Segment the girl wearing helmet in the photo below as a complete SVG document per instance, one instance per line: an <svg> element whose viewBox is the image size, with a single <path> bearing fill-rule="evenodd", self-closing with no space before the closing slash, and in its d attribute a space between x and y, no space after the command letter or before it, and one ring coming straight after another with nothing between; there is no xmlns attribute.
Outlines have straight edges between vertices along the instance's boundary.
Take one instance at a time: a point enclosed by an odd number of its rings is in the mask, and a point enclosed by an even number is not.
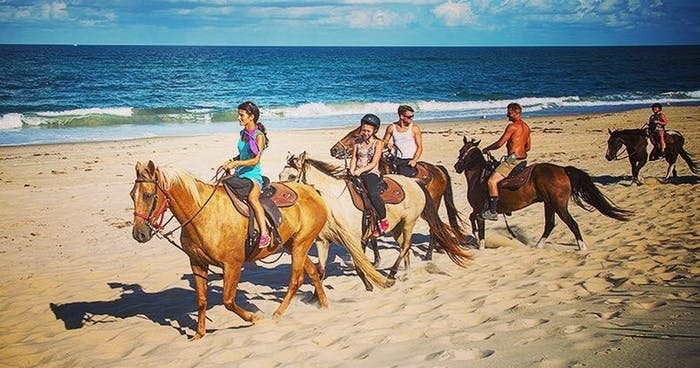
<svg viewBox="0 0 700 368"><path fill-rule="evenodd" d="M349 171L351 175L360 177L368 193L368 196L380 219L379 228L382 232L388 231L389 226L386 216L386 211L385 204L380 195L379 191L382 185L379 169L379 162L384 145L382 140L377 137L376 134L380 126L380 120L375 114L366 114L361 120L360 138L361 142L355 145L351 158ZM378 236L379 232L377 229L373 235Z"/></svg>

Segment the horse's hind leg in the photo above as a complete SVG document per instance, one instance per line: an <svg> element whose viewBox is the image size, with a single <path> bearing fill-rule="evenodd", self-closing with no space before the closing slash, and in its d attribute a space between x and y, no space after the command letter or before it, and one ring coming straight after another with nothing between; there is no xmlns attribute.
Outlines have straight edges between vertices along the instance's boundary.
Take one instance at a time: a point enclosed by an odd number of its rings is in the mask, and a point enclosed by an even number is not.
<svg viewBox="0 0 700 368"><path fill-rule="evenodd" d="M316 266L319 277L321 280L325 279L326 267L328 257L329 253L329 249L330 245L328 240L320 238L317 238L315 244L317 249L318 257L318 262Z"/></svg>
<svg viewBox="0 0 700 368"><path fill-rule="evenodd" d="M316 236L310 237L301 236L293 241L288 247L292 259L290 279L287 292L283 300L277 309L273 314L275 318L281 317L289 305L293 297L300 287L304 280L304 273L305 269L309 273L309 268L313 268L312 264L308 258L308 252ZM319 301L321 297L320 294L324 293L320 284L313 284L318 287ZM317 273L315 278L319 281ZM308 274L312 277L312 274ZM325 298L325 294L322 296Z"/></svg>
<svg viewBox="0 0 700 368"><path fill-rule="evenodd" d="M323 288L322 281L311 259L307 255L304 265L304 270L311 280L315 288L315 295L317 298L321 307L326 309L328 306L328 302L327 297Z"/></svg>
<svg viewBox="0 0 700 368"><path fill-rule="evenodd" d="M395 238L399 243L400 248L400 252L395 262L392 266L389 274L387 278L394 279L399 267L401 260L408 256L411 244L412 228L413 230L414 225L408 226L404 223L402 231L400 235ZM408 263L407 266L408 269Z"/></svg>
<svg viewBox="0 0 700 368"><path fill-rule="evenodd" d="M584 251L587 250L587 247L583 240L577 222L573 218L568 211L567 207L561 207L563 208L558 208L557 213L562 220L569 228L574 235L575 236L577 245L580 251Z"/></svg>
<svg viewBox="0 0 700 368"><path fill-rule="evenodd" d="M208 269L207 266L198 264L192 261L190 261L196 288L198 311L198 320L196 333L192 339L195 340L202 338L206 332L205 326L206 322L207 296Z"/></svg>
<svg viewBox="0 0 700 368"><path fill-rule="evenodd" d="M543 234L536 244L536 248L543 248L544 244L546 240L550 235L555 225L555 213L551 204L545 202L544 209L544 216L545 222Z"/></svg>
<svg viewBox="0 0 700 368"><path fill-rule="evenodd" d="M475 211L470 214L469 218L472 228L472 232L475 237L477 237L478 245L479 250L485 250L485 224L484 220L479 218L476 211Z"/></svg>

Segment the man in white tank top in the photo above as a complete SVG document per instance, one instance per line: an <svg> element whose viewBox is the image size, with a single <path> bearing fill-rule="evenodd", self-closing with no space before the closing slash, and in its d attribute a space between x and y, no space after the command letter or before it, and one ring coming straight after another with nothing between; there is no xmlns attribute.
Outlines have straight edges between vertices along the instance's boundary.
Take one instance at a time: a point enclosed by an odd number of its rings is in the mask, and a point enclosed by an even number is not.
<svg viewBox="0 0 700 368"><path fill-rule="evenodd" d="M417 173L416 165L423 152L421 131L417 124L413 123L414 113L414 109L407 105L401 105L398 109L398 114L399 120L389 125L386 129L383 139L385 146L393 153L396 158L397 172L402 175L411 177L415 177Z"/></svg>

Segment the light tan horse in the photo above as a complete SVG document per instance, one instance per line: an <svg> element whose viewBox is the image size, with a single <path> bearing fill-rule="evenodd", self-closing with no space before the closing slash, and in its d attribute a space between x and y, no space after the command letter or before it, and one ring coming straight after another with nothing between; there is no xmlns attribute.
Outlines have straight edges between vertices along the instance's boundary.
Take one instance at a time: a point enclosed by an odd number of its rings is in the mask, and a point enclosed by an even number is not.
<svg viewBox="0 0 700 368"><path fill-rule="evenodd" d="M287 293L273 316L280 317L288 306L293 296L303 282L305 272L313 282L321 308L328 306L321 279L313 263L307 255L310 248L325 224L327 209L325 203L316 190L310 186L296 183L286 184L299 195L298 201L290 207L281 208L283 221L278 230L283 244L253 252L250 258L246 260L245 244L248 220L235 209L223 187L203 182L180 170L158 168L151 160L146 164L136 163L136 181L130 194L134 204L134 223L132 235L139 242L148 242L161 224L164 213L168 208L182 226L180 238L181 249L188 255L196 286L198 310L198 321L196 333L192 339L204 337L207 305L207 288L209 265L223 268L223 305L248 322L255 323L260 317L236 305L235 296L244 262L265 258L284 246L292 257L291 274Z"/></svg>
<svg viewBox="0 0 700 368"><path fill-rule="evenodd" d="M471 260L472 256L460 247L458 237L451 228L440 220L427 191L412 179L401 175L387 175L401 186L405 193L405 199L397 204L386 204L386 210L391 234L400 246L399 255L390 270L389 278L393 279L398 269L401 259L405 260L407 268L411 239L416 221L423 215L430 227L431 236L442 246L449 257L458 265L464 267L467 260ZM300 156L290 155L287 159L287 163L280 175L280 180L293 180L312 185L318 190L325 201L330 212L326 230L348 229L353 236L354 242L359 243L362 236L362 212L353 206L351 197L345 183L345 168L309 158L304 151ZM321 274L325 273L329 242L341 242L343 241L327 234L324 229L317 245L319 257L319 266ZM368 290L372 289L370 284L365 280L362 274L358 272ZM353 259L367 259L363 252L360 257L352 253Z"/></svg>

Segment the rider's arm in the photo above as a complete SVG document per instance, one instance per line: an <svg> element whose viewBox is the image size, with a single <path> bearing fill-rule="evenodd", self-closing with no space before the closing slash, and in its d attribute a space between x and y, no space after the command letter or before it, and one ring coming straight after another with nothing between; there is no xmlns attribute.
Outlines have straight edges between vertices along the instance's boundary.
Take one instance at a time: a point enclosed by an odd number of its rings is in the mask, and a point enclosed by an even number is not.
<svg viewBox="0 0 700 368"><path fill-rule="evenodd" d="M393 128L394 124L390 124L386 129L382 141L385 146L389 149L391 149L393 145L392 134L393 136Z"/></svg>
<svg viewBox="0 0 700 368"><path fill-rule="evenodd" d="M497 141L486 147L482 149L482 152L486 152L492 150L500 148L502 146L509 140L513 133L512 125L508 125L508 126L502 135Z"/></svg>
<svg viewBox="0 0 700 368"><path fill-rule="evenodd" d="M668 121L665 115L666 114L660 113L659 115L661 119L661 120L656 123L663 126L666 126Z"/></svg>
<svg viewBox="0 0 700 368"><path fill-rule="evenodd" d="M416 163L417 163L421 156L423 151L422 138L422 134L419 127L418 126L414 124L413 127L414 138L416 146L416 151L412 159L408 164L415 167Z"/></svg>
<svg viewBox="0 0 700 368"><path fill-rule="evenodd" d="M530 151L531 147L531 137L529 134L526 142L525 145L525 151L526 153Z"/></svg>

